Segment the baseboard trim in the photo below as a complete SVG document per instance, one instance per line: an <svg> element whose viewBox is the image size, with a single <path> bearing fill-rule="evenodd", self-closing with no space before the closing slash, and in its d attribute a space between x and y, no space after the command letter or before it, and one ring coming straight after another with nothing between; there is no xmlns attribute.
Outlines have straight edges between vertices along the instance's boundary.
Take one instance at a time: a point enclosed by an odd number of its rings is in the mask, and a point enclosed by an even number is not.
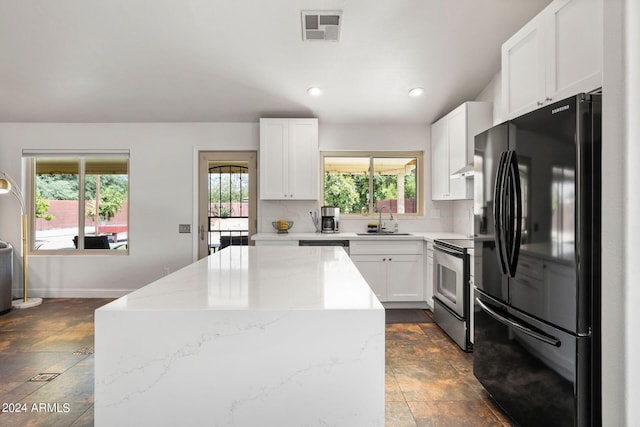
<svg viewBox="0 0 640 427"><path fill-rule="evenodd" d="M50 298L119 298L132 292L137 289L53 289L33 288L29 288L29 297ZM14 292L14 297L21 298L22 296L21 288L19 292Z"/></svg>

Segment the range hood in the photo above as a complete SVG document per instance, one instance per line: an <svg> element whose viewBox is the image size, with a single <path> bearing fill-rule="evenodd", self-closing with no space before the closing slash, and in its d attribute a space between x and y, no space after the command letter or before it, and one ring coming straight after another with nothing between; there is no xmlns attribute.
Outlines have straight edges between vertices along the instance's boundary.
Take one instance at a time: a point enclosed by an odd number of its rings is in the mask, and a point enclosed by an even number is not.
<svg viewBox="0 0 640 427"><path fill-rule="evenodd" d="M472 177L474 176L474 166L473 164L469 164L456 171L450 175L450 179L454 179Z"/></svg>

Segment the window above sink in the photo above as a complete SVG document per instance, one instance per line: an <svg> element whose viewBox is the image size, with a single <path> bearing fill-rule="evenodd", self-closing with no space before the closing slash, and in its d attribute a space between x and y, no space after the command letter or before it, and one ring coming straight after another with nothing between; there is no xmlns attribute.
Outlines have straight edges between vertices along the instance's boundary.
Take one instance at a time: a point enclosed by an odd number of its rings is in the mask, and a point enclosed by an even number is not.
<svg viewBox="0 0 640 427"><path fill-rule="evenodd" d="M370 152L361 151L357 152L322 152L323 180L323 205L339 207L342 216L367 216L377 214L379 208L386 207L396 216L420 216L422 212L422 152Z"/></svg>

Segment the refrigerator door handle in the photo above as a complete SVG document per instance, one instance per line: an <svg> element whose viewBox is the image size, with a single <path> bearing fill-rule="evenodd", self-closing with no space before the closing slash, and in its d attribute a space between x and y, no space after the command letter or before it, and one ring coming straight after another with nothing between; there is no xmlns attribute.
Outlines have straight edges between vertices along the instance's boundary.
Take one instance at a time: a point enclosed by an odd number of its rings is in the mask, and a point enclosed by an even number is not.
<svg viewBox="0 0 640 427"><path fill-rule="evenodd" d="M503 221L504 213L504 189L506 170L505 169L506 164L507 152L502 152L496 173L496 178L494 188L494 207L493 211L495 235L494 238L496 246L496 256L503 275L507 273L507 264L505 255L504 234L504 225Z"/></svg>
<svg viewBox="0 0 640 427"><path fill-rule="evenodd" d="M509 213L510 217L508 221L510 237L507 252L508 252L507 267L512 278L515 277L519 257L522 231L522 194L519 169L516 152L512 150L508 159L509 189Z"/></svg>
<svg viewBox="0 0 640 427"><path fill-rule="evenodd" d="M561 341L554 337L545 333L536 331L512 319L506 317L497 313L488 307L479 298L475 298L476 302L482 310L497 321L509 327L511 327L535 339L556 347L561 347Z"/></svg>

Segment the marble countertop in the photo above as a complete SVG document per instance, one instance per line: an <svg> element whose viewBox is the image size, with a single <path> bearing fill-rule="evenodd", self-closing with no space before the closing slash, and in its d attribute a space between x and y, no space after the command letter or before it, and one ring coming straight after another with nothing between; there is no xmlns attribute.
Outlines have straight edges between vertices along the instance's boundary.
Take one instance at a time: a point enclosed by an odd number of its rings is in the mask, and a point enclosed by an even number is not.
<svg viewBox="0 0 640 427"><path fill-rule="evenodd" d="M372 234L362 235L352 232L328 233L293 233L279 234L275 232L271 233L258 233L250 237L255 241L292 240L380 240L384 239L391 240L423 240L432 241L435 239L464 239L469 237L461 233L445 232L411 232L407 235L378 235Z"/></svg>
<svg viewBox="0 0 640 427"><path fill-rule="evenodd" d="M192 264L112 302L98 309L103 311L184 310L317 310L340 309L382 309L381 305L345 251L338 247L279 247L277 251L268 246L230 246L213 255Z"/></svg>
<svg viewBox="0 0 640 427"><path fill-rule="evenodd" d="M330 425L340 427L363 426L384 426L385 406L385 311L344 250L338 247L258 246L230 246L104 306L95 311L95 391L94 418L96 426L146 425L275 426Z"/></svg>

